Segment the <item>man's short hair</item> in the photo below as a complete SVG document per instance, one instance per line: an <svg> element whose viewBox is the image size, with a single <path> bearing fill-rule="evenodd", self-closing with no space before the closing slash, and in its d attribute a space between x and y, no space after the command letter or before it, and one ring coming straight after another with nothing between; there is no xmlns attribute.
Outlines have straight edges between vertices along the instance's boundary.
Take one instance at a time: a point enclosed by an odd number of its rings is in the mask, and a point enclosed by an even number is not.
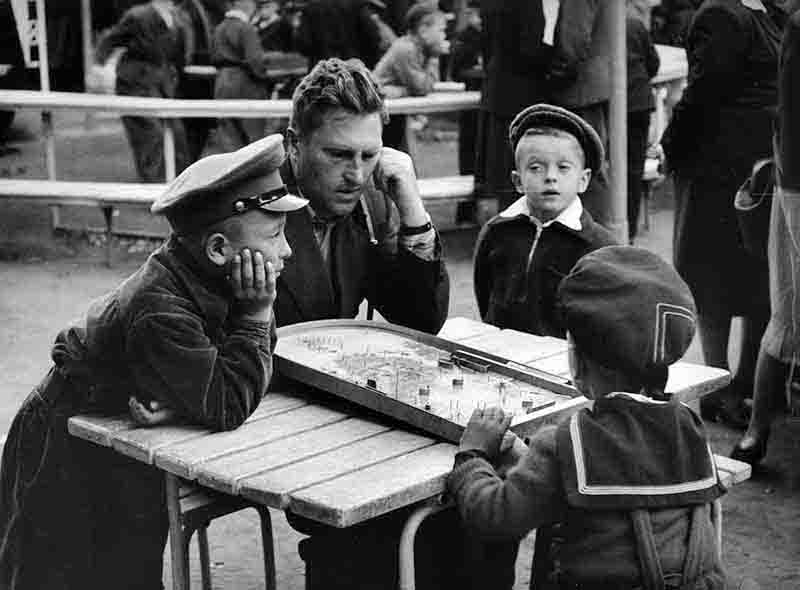
<svg viewBox="0 0 800 590"><path fill-rule="evenodd" d="M303 79L294 91L293 98L293 110L290 122L290 126L298 136L307 136L322 125L324 115L331 110L342 109L352 114L361 115L379 113L384 124L388 123L388 115L381 90L368 68L359 59L351 59L344 61L338 58L331 58L319 62Z"/></svg>
<svg viewBox="0 0 800 590"><path fill-rule="evenodd" d="M438 8L435 2L419 2L410 8L405 15L405 23L406 31L410 33L416 32L421 25L433 22L434 18L439 16L443 17L444 15Z"/></svg>

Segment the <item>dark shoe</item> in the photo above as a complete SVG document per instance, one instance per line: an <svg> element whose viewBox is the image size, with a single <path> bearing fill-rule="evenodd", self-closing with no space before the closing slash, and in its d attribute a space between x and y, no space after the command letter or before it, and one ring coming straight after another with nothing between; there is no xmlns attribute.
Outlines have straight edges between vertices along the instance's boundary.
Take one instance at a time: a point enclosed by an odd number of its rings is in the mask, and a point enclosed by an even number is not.
<svg viewBox="0 0 800 590"><path fill-rule="evenodd" d="M754 466L761 462L766 455L767 449L768 433L761 438L753 445L745 448L741 446L741 441L734 446L730 455L732 459L744 462Z"/></svg>

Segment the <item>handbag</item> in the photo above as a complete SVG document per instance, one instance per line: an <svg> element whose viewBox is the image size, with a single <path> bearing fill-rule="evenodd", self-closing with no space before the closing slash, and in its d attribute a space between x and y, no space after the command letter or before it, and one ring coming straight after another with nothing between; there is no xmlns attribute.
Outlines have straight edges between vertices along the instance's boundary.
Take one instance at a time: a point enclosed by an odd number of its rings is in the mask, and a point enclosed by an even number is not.
<svg viewBox="0 0 800 590"><path fill-rule="evenodd" d="M755 257L766 260L769 231L769 223L773 194L775 187L775 174L776 170L774 158L758 160L754 165L750 175L739 188L734 199L734 204L740 233L745 250Z"/></svg>

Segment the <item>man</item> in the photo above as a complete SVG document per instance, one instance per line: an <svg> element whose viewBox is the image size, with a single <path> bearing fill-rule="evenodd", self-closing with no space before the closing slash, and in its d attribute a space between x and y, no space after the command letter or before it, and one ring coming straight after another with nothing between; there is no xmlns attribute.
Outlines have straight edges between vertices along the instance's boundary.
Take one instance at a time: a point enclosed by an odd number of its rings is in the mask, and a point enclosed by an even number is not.
<svg viewBox="0 0 800 590"><path fill-rule="evenodd" d="M440 240L422 203L412 162L407 154L382 146L382 130L387 117L384 101L369 70L360 61L332 59L319 62L297 87L293 99L293 111L287 136L289 158L281 173L289 189L309 200L308 208L287 214L286 234L294 251L293 263L277 281L276 322L280 326L311 320L355 317L365 299L390 322L436 334L446 319L449 299L449 281L442 256ZM300 542L300 553L306 563L306 587L326 590L391 587L396 578L396 548L406 511L397 511L373 522L346 529L336 529L288 514L291 525L311 538ZM432 524L444 535L458 535L453 514ZM423 527L420 534L423 543L436 544ZM451 579L454 567L443 566L440 570ZM418 571L429 572L434 568L418 563ZM427 552L431 559L446 552Z"/></svg>
<svg viewBox="0 0 800 590"><path fill-rule="evenodd" d="M307 201L287 194L277 170L285 157L281 135L272 135L238 151L199 160L172 182L153 205L153 212L167 216L174 233L138 271L105 296L92 303L86 317L58 334L52 352L54 366L39 386L28 396L13 422L4 448L0 486L0 587L15 590L83 590L89 588L160 589L168 525L163 474L152 467L68 435L67 420L75 414L89 412L119 413L129 406L139 422L156 423L168 413L215 430L231 430L242 424L256 409L270 381L275 340L273 310L277 281L291 252L283 232L286 212L305 206Z"/></svg>
<svg viewBox="0 0 800 590"><path fill-rule="evenodd" d="M287 136L289 158L281 171L289 190L309 200L309 207L287 215L286 235L295 252L294 264L280 277L275 311L278 326L313 320L355 317L365 299L389 322L436 334L448 315L449 281L442 256L440 241L421 200L412 161L407 154L382 146L382 131L386 118L386 106L369 71L361 62L332 59L321 62L301 81L293 96L293 111Z"/></svg>

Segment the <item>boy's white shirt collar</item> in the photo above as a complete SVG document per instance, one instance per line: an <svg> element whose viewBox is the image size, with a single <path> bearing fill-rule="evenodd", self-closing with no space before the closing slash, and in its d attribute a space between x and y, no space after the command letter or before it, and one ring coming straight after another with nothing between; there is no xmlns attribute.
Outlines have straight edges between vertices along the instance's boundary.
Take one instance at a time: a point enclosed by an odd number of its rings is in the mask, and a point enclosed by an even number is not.
<svg viewBox="0 0 800 590"><path fill-rule="evenodd" d="M582 231L581 217L583 210L582 201L578 195L556 218L540 224L543 227L547 227L557 222L575 231ZM529 217L535 219L532 214L526 197L524 195L499 214L502 217L514 217L521 214Z"/></svg>
<svg viewBox="0 0 800 590"><path fill-rule="evenodd" d="M237 18L249 24L250 20L246 13L239 9L231 9L226 11L224 16L226 17Z"/></svg>

